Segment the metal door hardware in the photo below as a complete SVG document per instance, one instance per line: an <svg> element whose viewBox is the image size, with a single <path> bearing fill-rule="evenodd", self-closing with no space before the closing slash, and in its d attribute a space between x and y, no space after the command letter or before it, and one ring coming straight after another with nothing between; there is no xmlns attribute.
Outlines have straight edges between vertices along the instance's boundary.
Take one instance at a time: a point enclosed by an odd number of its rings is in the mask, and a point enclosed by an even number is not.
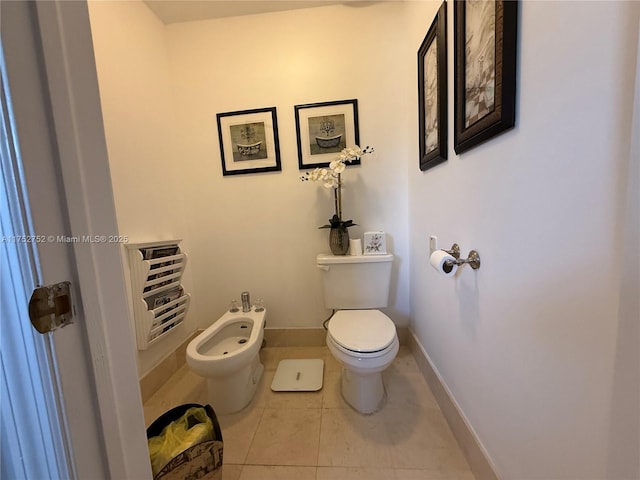
<svg viewBox="0 0 640 480"><path fill-rule="evenodd" d="M34 328L40 333L47 333L72 323L73 313L73 308L71 299L70 282L66 281L57 284L37 287L33 292L29 302L29 317Z"/></svg>

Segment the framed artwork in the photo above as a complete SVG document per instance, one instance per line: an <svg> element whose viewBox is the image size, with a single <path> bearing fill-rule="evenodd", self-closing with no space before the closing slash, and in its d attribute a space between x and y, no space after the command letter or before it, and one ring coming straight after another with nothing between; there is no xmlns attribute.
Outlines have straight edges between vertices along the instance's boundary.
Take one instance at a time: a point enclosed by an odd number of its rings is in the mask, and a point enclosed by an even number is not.
<svg viewBox="0 0 640 480"><path fill-rule="evenodd" d="M379 255L387 253L386 240L386 233L381 231L376 231L372 232L364 232L364 255Z"/></svg>
<svg viewBox="0 0 640 480"><path fill-rule="evenodd" d="M468 0L454 2L455 72L454 112L455 116L454 147L456 153L461 153L515 126L516 80L517 28L519 2L514 0Z"/></svg>
<svg viewBox="0 0 640 480"><path fill-rule="evenodd" d="M447 111L447 58L446 35L446 2L443 2L436 15L418 51L419 136L420 170L424 171L440 163L444 162L447 158L447 132L448 128Z"/></svg>
<svg viewBox="0 0 640 480"><path fill-rule="evenodd" d="M299 169L307 169L328 166L331 161L335 159L340 151L346 147L359 144L359 135L357 99L298 105L294 106L295 114ZM351 161L349 165L360 164L360 159Z"/></svg>
<svg viewBox="0 0 640 480"><path fill-rule="evenodd" d="M277 120L275 107L222 113L217 113L217 122L220 145L223 175L230 175L280 171L281 167Z"/></svg>

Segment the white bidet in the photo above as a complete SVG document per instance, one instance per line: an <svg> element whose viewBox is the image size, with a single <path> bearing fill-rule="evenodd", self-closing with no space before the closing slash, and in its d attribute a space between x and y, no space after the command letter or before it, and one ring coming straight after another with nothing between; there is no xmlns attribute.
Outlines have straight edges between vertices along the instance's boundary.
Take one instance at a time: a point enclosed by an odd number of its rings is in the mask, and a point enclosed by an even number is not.
<svg viewBox="0 0 640 480"><path fill-rule="evenodd" d="M263 342L266 310L257 311L253 308L248 312L227 312L188 344L186 354L186 362L194 372L207 379L208 389L208 399L217 414L224 414L237 412L249 404L253 396L264 369L259 356L259 351Z"/></svg>

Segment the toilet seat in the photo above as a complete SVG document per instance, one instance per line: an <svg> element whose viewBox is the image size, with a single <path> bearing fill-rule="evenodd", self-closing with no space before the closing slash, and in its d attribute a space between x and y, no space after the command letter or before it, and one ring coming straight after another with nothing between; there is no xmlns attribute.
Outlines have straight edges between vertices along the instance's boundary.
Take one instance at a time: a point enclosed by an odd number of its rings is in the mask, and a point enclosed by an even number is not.
<svg viewBox="0 0 640 480"><path fill-rule="evenodd" d="M328 325L328 334L336 344L346 350L355 354L372 354L383 351L389 347L397 337L395 324L385 314L378 310L340 310L333 315Z"/></svg>

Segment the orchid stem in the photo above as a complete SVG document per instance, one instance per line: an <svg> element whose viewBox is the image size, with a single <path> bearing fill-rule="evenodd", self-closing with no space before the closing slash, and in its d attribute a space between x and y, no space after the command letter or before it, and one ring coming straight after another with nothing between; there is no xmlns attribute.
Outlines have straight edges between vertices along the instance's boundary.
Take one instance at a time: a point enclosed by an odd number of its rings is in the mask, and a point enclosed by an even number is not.
<svg viewBox="0 0 640 480"><path fill-rule="evenodd" d="M342 219L341 200L341 174L338 174L338 179L337 186L334 190L334 195L335 211L339 221L343 220Z"/></svg>

